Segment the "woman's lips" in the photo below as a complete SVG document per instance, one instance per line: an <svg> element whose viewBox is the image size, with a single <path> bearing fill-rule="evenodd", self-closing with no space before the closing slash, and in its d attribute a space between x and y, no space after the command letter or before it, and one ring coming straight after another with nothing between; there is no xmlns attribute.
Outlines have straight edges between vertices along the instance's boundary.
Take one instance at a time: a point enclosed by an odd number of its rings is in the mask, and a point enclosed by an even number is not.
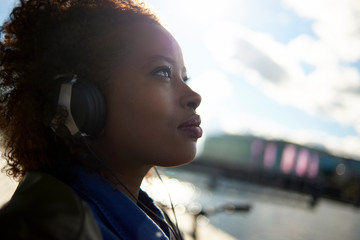
<svg viewBox="0 0 360 240"><path fill-rule="evenodd" d="M188 119L188 120L181 124L178 128L180 131L184 132L193 138L200 138L202 135L202 130L200 126L201 122L200 116L198 115L193 115L193 116Z"/></svg>

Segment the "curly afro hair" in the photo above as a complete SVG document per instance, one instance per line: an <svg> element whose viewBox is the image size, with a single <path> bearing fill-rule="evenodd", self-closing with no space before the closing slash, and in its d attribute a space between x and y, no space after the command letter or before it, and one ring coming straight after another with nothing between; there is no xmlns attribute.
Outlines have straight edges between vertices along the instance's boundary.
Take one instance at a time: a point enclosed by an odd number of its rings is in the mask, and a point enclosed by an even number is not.
<svg viewBox="0 0 360 240"><path fill-rule="evenodd" d="M106 83L112 70L126 48L126 28L121 27L138 22L145 22L159 24L156 16L141 3L134 0L21 0L11 13L9 18L1 27L0 53L0 126L4 150L3 155L7 162L4 169L9 176L19 179L28 171L32 170L53 171L63 173L72 166L78 164L90 166L89 160L85 162L84 148L72 139L61 138L56 136L44 119L55 113L56 102L52 93L58 88L59 84L56 77L60 74L75 74L93 83L102 91L106 91Z"/></svg>

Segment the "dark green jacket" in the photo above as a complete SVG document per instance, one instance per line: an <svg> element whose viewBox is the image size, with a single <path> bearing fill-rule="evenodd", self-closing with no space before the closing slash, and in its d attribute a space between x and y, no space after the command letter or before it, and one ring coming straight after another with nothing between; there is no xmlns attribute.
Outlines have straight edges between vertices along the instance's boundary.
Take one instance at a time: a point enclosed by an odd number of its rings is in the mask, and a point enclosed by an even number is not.
<svg viewBox="0 0 360 240"><path fill-rule="evenodd" d="M48 174L37 172L28 172L20 183L13 196L9 202L0 210L0 239L40 239L79 240L95 240L102 239L100 231L91 211L88 207L75 193L69 186Z"/></svg>

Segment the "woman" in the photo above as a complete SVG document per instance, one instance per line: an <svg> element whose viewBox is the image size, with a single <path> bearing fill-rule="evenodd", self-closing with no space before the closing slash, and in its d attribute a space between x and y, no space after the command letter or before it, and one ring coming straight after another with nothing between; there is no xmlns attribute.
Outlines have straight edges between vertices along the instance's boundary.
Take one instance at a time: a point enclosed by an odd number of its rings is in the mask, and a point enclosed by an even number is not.
<svg viewBox="0 0 360 240"><path fill-rule="evenodd" d="M181 239L179 231L166 222L161 212L140 188L141 181L153 166L175 166L191 162L195 156L197 139L201 137L200 118L195 111L201 100L200 96L189 88L181 50L177 42L161 25L155 15L141 4L131 0L21 0L18 6L14 8L9 21L5 22L2 29L0 82L1 92L0 126L2 131L8 174L21 179L19 186L11 200L0 212L1 235L17 239Z"/></svg>

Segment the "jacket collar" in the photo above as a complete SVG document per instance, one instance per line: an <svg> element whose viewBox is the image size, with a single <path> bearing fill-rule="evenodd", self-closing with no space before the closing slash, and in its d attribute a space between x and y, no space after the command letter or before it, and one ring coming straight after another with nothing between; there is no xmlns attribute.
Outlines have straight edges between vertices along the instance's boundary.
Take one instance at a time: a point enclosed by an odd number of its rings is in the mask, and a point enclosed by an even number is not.
<svg viewBox="0 0 360 240"><path fill-rule="evenodd" d="M97 174L93 174L87 173L83 168L77 168L74 171L77 176L77 182L71 185L73 188L85 202L86 201L95 213L95 220L105 222L109 225L108 227L114 230L121 239L131 239L168 240L170 235L169 229L165 223L164 217L160 209L155 205L153 201L144 191L140 190L139 199L147 208L158 216L152 219L147 215L152 213L145 209L146 213L137 205L111 183L105 180Z"/></svg>

